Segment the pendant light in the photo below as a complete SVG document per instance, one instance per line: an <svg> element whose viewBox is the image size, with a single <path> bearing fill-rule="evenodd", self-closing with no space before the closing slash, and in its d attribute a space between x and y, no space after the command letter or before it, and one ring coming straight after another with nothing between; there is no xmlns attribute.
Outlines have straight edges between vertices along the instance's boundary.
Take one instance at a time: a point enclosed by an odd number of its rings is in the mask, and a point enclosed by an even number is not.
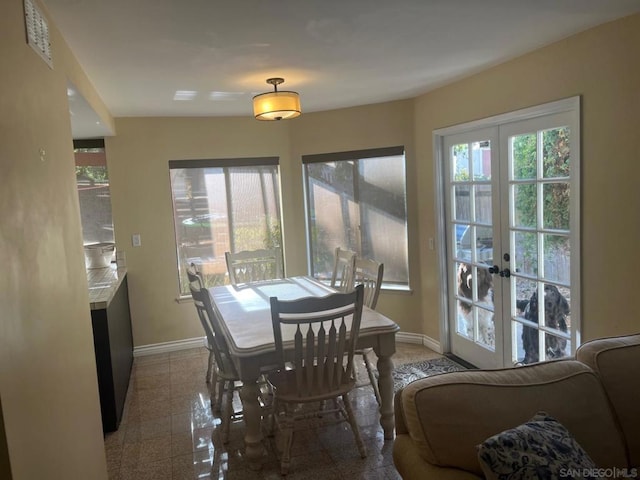
<svg viewBox="0 0 640 480"><path fill-rule="evenodd" d="M270 78L265 81L274 86L274 91L260 94L253 97L253 106L255 119L269 121L295 118L301 114L301 109L299 95L297 92L289 91L278 91L278 85L284 82L284 78Z"/></svg>

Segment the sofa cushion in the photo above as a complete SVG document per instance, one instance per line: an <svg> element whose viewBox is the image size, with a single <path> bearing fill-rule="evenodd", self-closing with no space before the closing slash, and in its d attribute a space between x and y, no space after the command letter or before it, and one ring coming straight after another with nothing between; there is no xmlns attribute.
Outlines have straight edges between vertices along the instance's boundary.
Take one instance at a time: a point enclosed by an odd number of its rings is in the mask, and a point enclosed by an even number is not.
<svg viewBox="0 0 640 480"><path fill-rule="evenodd" d="M619 422L627 443L629 462L630 466L640 467L640 411L640 381L640 334L625 336L592 340L581 345L576 352L576 358L596 371L599 376Z"/></svg>
<svg viewBox="0 0 640 480"><path fill-rule="evenodd" d="M519 480L534 479L539 480L575 477L575 472L587 472L596 468L595 464L566 428L556 420L544 412L539 412L532 419L521 425L495 435L484 441L478 448L478 459L487 480Z"/></svg>
<svg viewBox="0 0 640 480"><path fill-rule="evenodd" d="M393 447L393 460L395 468L403 480L423 480L427 479L448 480L483 480L483 476L474 474L470 472L454 468L441 467L428 463L420 456L419 451L416 445L411 439L408 434L400 434L395 436Z"/></svg>
<svg viewBox="0 0 640 480"><path fill-rule="evenodd" d="M448 373L418 380L405 387L399 397L404 426L424 460L438 466L459 468L482 476L482 471L477 458L477 445L493 435L523 423L539 411L544 410L565 425L599 467L613 467L625 465L626 459L622 437L601 384L596 374L587 366L574 360L559 360L514 368L484 371L480 370Z"/></svg>

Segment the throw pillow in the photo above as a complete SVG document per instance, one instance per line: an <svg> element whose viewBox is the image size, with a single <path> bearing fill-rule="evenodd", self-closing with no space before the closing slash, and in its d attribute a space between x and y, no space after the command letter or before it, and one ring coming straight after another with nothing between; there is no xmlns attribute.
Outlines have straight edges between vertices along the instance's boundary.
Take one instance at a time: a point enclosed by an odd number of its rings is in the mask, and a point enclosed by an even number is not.
<svg viewBox="0 0 640 480"><path fill-rule="evenodd" d="M582 478L589 478L589 469L595 469L596 465L563 425L544 412L539 412L532 419L521 425L493 436L478 446L478 458L483 472L487 479L508 480L539 480L565 478L574 478L578 470Z"/></svg>

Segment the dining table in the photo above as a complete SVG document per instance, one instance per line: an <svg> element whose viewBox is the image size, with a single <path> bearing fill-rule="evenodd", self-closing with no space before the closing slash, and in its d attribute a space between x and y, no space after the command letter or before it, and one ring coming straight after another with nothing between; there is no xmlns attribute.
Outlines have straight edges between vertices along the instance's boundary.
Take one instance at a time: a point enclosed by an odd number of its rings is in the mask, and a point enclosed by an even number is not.
<svg viewBox="0 0 640 480"><path fill-rule="evenodd" d="M220 325L242 384L240 391L245 427L244 441L246 457L254 466L258 466L264 454L263 436L261 427L262 409L259 399L259 378L265 372L276 367L277 363L269 298L276 297L282 300L292 300L307 297L321 297L337 292L332 288L310 276L295 276L281 279L260 281L237 285L218 286L209 288L214 313ZM374 310L364 306L362 314L360 329L356 348L372 348L377 356L378 382L380 394L380 424L383 430L385 439L392 439L394 434L393 389L392 371L393 367L392 357L395 352L395 335L400 329L394 321ZM288 344L293 350L293 334L289 339L283 331L283 340L286 354Z"/></svg>

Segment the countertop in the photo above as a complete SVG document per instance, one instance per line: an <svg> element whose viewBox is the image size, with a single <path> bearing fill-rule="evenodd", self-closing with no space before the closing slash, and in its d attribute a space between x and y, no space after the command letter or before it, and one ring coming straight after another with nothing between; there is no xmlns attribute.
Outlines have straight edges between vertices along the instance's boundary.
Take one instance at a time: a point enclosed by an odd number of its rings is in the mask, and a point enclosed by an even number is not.
<svg viewBox="0 0 640 480"><path fill-rule="evenodd" d="M97 268L87 269L90 306L91 310L106 309L113 298L116 292L127 272L126 267L118 267L114 262L110 266L103 268Z"/></svg>

